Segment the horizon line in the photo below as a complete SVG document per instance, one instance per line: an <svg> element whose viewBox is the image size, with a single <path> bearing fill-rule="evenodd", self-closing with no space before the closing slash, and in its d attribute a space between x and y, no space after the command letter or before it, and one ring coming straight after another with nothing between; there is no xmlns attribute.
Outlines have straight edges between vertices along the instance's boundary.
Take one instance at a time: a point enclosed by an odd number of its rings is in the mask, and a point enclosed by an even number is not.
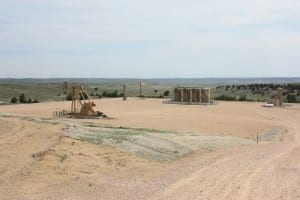
<svg viewBox="0 0 300 200"><path fill-rule="evenodd" d="M149 78L143 77L44 77L40 78L36 77L0 77L0 79L23 79L35 79L39 80L46 79L144 79L148 80L153 79L228 79L232 78L237 79L258 79L256 78L265 79L272 78L276 79L283 78L300 78L300 76L251 76L247 77L241 76L231 76L233 77L227 76L229 77L147 77Z"/></svg>

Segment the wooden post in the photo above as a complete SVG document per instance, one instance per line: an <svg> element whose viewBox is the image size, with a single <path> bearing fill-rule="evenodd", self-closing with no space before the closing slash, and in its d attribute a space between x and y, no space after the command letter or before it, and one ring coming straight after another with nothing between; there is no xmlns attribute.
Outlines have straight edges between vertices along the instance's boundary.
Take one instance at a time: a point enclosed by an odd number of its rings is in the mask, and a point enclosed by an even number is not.
<svg viewBox="0 0 300 200"><path fill-rule="evenodd" d="M142 83L140 83L140 90L139 95L141 99L142 97Z"/></svg>
<svg viewBox="0 0 300 200"><path fill-rule="evenodd" d="M123 87L123 99L124 101L127 100L126 88L126 84L124 84Z"/></svg>
<svg viewBox="0 0 300 200"><path fill-rule="evenodd" d="M142 100L142 87L144 84L144 82L142 80L140 83L140 95L139 95ZM144 98L143 97L143 99L144 99Z"/></svg>

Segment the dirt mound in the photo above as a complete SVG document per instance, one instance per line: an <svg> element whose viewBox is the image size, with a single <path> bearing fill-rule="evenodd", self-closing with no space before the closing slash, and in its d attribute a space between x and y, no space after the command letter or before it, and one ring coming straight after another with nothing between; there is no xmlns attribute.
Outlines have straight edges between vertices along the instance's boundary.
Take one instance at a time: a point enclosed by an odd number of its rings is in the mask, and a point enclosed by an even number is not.
<svg viewBox="0 0 300 200"><path fill-rule="evenodd" d="M14 188L18 186L18 184L24 177L28 173L30 173L31 166L41 158L44 154L38 152L46 152L51 147L56 145L60 140L63 136L62 126L51 125L41 124L26 120L22 120L15 118L4 118L0 117L1 134L0 137L0 156L1 160L0 169L0 192L3 196L4 194L11 195L15 194Z"/></svg>

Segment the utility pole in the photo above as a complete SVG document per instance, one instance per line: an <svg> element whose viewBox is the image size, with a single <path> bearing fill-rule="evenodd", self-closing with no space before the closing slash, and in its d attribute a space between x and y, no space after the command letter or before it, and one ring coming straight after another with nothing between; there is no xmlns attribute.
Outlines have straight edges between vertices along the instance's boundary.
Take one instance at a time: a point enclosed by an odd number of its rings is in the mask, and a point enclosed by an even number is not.
<svg viewBox="0 0 300 200"><path fill-rule="evenodd" d="M127 99L126 88L126 84L124 84L123 87L123 100L126 101Z"/></svg>
<svg viewBox="0 0 300 200"><path fill-rule="evenodd" d="M64 101L66 99L67 101L66 97L67 99L67 95L69 86L67 81L64 81L63 86L63 99Z"/></svg>
<svg viewBox="0 0 300 200"><path fill-rule="evenodd" d="M142 87L144 84L145 83L141 81L140 84L140 94L139 95L141 99L142 97Z"/></svg>

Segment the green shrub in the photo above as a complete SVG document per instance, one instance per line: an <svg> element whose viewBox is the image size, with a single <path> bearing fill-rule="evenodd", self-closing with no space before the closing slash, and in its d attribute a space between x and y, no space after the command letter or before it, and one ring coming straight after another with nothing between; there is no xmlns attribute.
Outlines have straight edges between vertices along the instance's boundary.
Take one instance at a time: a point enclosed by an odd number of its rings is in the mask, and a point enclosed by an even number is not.
<svg viewBox="0 0 300 200"><path fill-rule="evenodd" d="M22 103L27 103L27 101L25 95L22 93L19 97L19 102Z"/></svg>
<svg viewBox="0 0 300 200"><path fill-rule="evenodd" d="M240 101L247 101L247 99L246 95L243 95L237 99Z"/></svg>
<svg viewBox="0 0 300 200"><path fill-rule="evenodd" d="M68 155L64 154L60 156L60 162L64 162L64 160L68 157L66 156Z"/></svg>
<svg viewBox="0 0 300 200"><path fill-rule="evenodd" d="M169 96L170 95L170 91L169 90L165 90L167 91L164 91L164 96Z"/></svg>
<svg viewBox="0 0 300 200"><path fill-rule="evenodd" d="M236 97L230 96L224 94L216 97L215 96L215 100L219 100L230 101L236 101Z"/></svg>
<svg viewBox="0 0 300 200"><path fill-rule="evenodd" d="M116 91L110 92L104 91L102 94L103 97L119 97L123 95L119 95L118 90L114 90Z"/></svg>
<svg viewBox="0 0 300 200"><path fill-rule="evenodd" d="M18 101L19 100L15 97L11 98L11 101L9 102L13 103L17 103Z"/></svg>
<svg viewBox="0 0 300 200"><path fill-rule="evenodd" d="M288 103L297 103L296 95L294 94L289 94L288 93L287 98Z"/></svg>
<svg viewBox="0 0 300 200"><path fill-rule="evenodd" d="M72 95L73 94L69 93L66 98L69 102L70 101L72 100Z"/></svg>

